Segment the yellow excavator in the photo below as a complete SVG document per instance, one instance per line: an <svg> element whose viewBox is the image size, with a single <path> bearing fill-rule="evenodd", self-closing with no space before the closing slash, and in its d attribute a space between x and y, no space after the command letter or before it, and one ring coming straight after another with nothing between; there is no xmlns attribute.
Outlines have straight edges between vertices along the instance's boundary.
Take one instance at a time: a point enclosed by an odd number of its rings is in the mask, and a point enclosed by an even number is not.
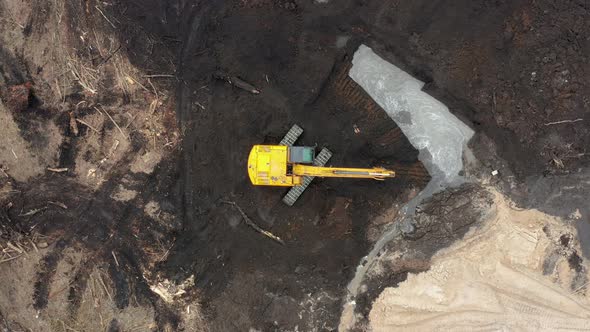
<svg viewBox="0 0 590 332"><path fill-rule="evenodd" d="M303 131L299 126L294 125L279 145L253 145L248 160L248 174L253 185L292 187L282 200L291 207L315 177L328 177L382 180L395 177L395 172L384 168L354 168L324 167L333 154L326 147L316 156L314 147L298 146L292 146Z"/></svg>

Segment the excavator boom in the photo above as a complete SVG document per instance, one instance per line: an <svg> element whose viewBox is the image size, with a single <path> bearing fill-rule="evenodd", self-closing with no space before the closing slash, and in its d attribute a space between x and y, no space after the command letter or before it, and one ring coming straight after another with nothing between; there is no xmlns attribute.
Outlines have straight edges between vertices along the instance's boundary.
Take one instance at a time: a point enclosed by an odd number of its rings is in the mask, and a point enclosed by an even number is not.
<svg viewBox="0 0 590 332"><path fill-rule="evenodd" d="M299 164L294 164L292 170L293 175L298 176L330 177L343 178L367 178L379 180L383 180L387 178L391 178L395 177L395 172L393 171L382 168L350 168L328 167L323 167L311 166Z"/></svg>

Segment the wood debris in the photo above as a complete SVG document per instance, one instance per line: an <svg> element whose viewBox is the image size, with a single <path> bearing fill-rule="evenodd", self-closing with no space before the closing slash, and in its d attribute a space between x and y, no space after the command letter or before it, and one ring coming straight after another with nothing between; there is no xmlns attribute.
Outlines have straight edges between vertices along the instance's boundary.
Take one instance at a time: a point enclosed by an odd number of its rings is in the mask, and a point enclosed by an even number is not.
<svg viewBox="0 0 590 332"><path fill-rule="evenodd" d="M67 172L70 169L68 168L47 168L47 170L52 172L59 173Z"/></svg>
<svg viewBox="0 0 590 332"><path fill-rule="evenodd" d="M114 252L115 251L111 251L112 255L117 266L120 266L116 256Z"/></svg>
<svg viewBox="0 0 590 332"><path fill-rule="evenodd" d="M113 301L112 297L102 277L101 273L99 273L98 276L98 278L100 282L103 287L104 290L108 297L111 302Z"/></svg>
<svg viewBox="0 0 590 332"><path fill-rule="evenodd" d="M4 166L0 166L0 171L5 177L10 178L10 177L7 173L6 171L9 170L8 168Z"/></svg>
<svg viewBox="0 0 590 332"><path fill-rule="evenodd" d="M23 214L19 214L20 217L25 217L32 216L47 209L48 208L46 205L45 207L37 208L38 209L33 209Z"/></svg>
<svg viewBox="0 0 590 332"><path fill-rule="evenodd" d="M177 76L170 74L153 74L151 75L143 75L143 77L148 78L173 78Z"/></svg>
<svg viewBox="0 0 590 332"><path fill-rule="evenodd" d="M76 121L84 125L92 130L97 133L100 133L98 129L95 128L86 122L80 119L76 119Z"/></svg>
<svg viewBox="0 0 590 332"><path fill-rule="evenodd" d="M69 124L71 133L75 136L78 136L79 132L78 126L77 123L76 118L73 112L70 112L69 115L70 119L69 120Z"/></svg>
<svg viewBox="0 0 590 332"><path fill-rule="evenodd" d="M18 258L22 256L22 254L20 255L14 256L7 258L3 258L5 259L0 260L0 263L4 263Z"/></svg>
<svg viewBox="0 0 590 332"><path fill-rule="evenodd" d="M236 76L231 76L225 73L221 72L216 72L214 75L215 78L226 81L232 85L249 92L253 94L259 94L261 90L259 90L251 84L243 80Z"/></svg>
<svg viewBox="0 0 590 332"><path fill-rule="evenodd" d="M64 203L56 201L48 201L48 204L54 205L59 207L65 210L69 209L68 208Z"/></svg>
<svg viewBox="0 0 590 332"><path fill-rule="evenodd" d="M571 120L565 120L553 122L546 123L543 125L547 126L559 124L569 123L573 123L581 121L583 121L582 117L577 119Z"/></svg>
<svg viewBox="0 0 590 332"><path fill-rule="evenodd" d="M253 222L244 212L238 205L236 202L230 201L222 201L222 203L234 206L238 211L239 212L246 223L248 225L254 229L258 232L283 245L285 245L284 241L270 232L263 229Z"/></svg>
<svg viewBox="0 0 590 332"><path fill-rule="evenodd" d="M38 252L37 244L35 246L35 242L38 235L33 235L32 238L18 240L14 239L5 242L0 240L0 264L12 261L19 258L23 256L27 256L29 251L34 250ZM23 241L22 243L19 241Z"/></svg>
<svg viewBox="0 0 590 332"><path fill-rule="evenodd" d="M194 279L194 275L192 275L180 284L176 284L167 279L165 279L153 285L150 285L150 289L155 293L159 295L165 302L170 303L174 303L175 299L187 293L187 289L194 287L195 283Z"/></svg>
<svg viewBox="0 0 590 332"><path fill-rule="evenodd" d="M6 243L7 247L20 254L24 253L22 252L24 251L20 248L14 245L13 245L10 241Z"/></svg>
<svg viewBox="0 0 590 332"><path fill-rule="evenodd" d="M129 140L129 138L118 124L104 108L102 108L102 111L100 110L96 107L94 107L95 110L102 114L105 113L110 120L115 126L123 137L127 140Z"/></svg>
<svg viewBox="0 0 590 332"><path fill-rule="evenodd" d="M116 29L116 27L113 22L112 23L110 19L109 21L109 19L98 6L95 6L95 7L97 10L106 21L115 29Z"/></svg>

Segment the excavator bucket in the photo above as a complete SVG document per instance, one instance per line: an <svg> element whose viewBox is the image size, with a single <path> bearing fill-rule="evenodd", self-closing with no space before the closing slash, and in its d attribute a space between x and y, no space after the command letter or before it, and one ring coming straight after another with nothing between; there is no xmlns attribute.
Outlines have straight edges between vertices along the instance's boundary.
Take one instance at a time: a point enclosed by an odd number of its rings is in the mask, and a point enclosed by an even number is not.
<svg viewBox="0 0 590 332"><path fill-rule="evenodd" d="M304 176L301 184L296 186L292 187L284 197L282 201L289 206L293 206L297 200L303 193L312 181L313 181L314 177L310 176ZM313 165L321 167L325 166L329 160L332 156L332 152L326 148L323 148L313 161Z"/></svg>

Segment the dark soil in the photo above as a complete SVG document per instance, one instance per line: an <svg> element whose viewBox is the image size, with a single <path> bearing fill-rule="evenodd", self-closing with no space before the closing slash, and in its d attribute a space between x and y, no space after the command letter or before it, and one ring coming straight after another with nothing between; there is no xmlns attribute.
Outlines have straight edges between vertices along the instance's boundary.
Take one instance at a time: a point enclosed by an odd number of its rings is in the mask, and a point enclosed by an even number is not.
<svg viewBox="0 0 590 332"><path fill-rule="evenodd" d="M366 238L367 225L371 219L402 198L405 190L424 186L429 180L428 174L417 160L417 152L383 111L347 75L352 55L358 42L341 49L336 48L336 37L346 34L346 28L333 26L348 14L335 18L323 17L316 7L296 3L263 1L258 3L236 2L195 9L192 17L179 19L183 33L174 39L186 41L180 50L180 79L178 113L184 133L184 227L167 263L162 267L180 279L195 273L214 329L227 321L228 314L221 309L224 301L232 301L250 320L233 328L246 329L253 326L265 329L273 328L277 319L281 329L324 324L335 327L339 317L340 301L317 305L327 312L318 321L310 320L306 322L285 307L281 317L266 314L269 306L258 301L268 294L275 294L281 301L288 298L301 303L307 294L323 292L337 299L344 298L344 288L360 259L370 248ZM252 145L262 143L277 143L294 122L305 129L299 144L325 146L335 152L330 164L346 166L386 166L398 170L399 178L382 184L368 180L316 180L292 209L280 203L284 189L252 187L245 175L246 158ZM285 240L286 246L280 246L239 223L240 215L220 200L234 201L257 223ZM253 95L212 77L219 70L237 76L261 90L260 95ZM233 285L245 283L248 275L262 275L261 285L247 297L233 292ZM155 26L151 30L168 31L172 28ZM341 211L336 217L332 211Z"/></svg>
<svg viewBox="0 0 590 332"><path fill-rule="evenodd" d="M590 50L590 42L586 37L590 24L587 4L583 1L455 1L451 3L443 1L415 1L368 5L379 14L367 21L375 33L372 45L413 74L429 82L425 90L442 101L457 115L468 121L476 130L489 136L496 143L498 155L507 161L520 180L533 175L576 172L579 167L588 165L589 158L586 152L590 137L588 111L587 56ZM551 124L558 121L583 119L573 123Z"/></svg>
<svg viewBox="0 0 590 332"><path fill-rule="evenodd" d="M258 272L270 279L293 274L297 266L313 272L296 278L307 282L303 288L283 283L284 290L263 286L260 291L285 294L297 299L321 280L328 280L324 289L336 291L347 282L351 269L369 248L364 238L367 220L378 214L406 188L422 185L427 178L420 167L413 164L417 155L379 108L344 76L352 55L359 43L366 43L388 60L428 83L425 90L448 105L451 111L494 141L499 156L506 160L518 179L549 173L568 173L587 163L588 119L566 124L547 124L559 120L585 118L585 64L588 44L584 37L587 26L587 9L581 2L523 1L396 2L352 1L315 5L308 1L229 1L183 7L179 4L129 5L132 16L146 30L158 34L172 34L179 55L177 71L181 83L178 89L178 117L185 132L183 178L185 231L164 269L202 275L199 284L209 298L223 297L225 287L239 274ZM293 209L279 204L283 190L251 187L244 175L245 158L251 144L277 142L293 122L306 129L301 144L328 146L335 154L332 165L388 165L400 170L400 178L390 185L363 181L317 180ZM221 198L235 201L257 222L288 241L282 248L241 225L235 227L236 213L218 202ZM219 69L249 82L263 92L255 96L210 77ZM350 201L350 227L339 227L333 238L328 214L343 201ZM252 318L262 313L248 301L240 304ZM341 50L335 46L339 37L351 38ZM211 307L212 319L223 319L223 313ZM362 130L358 136L353 133L354 124ZM165 12L166 20L153 16ZM182 15L171 18L179 7ZM137 55L137 64L146 60Z"/></svg>

